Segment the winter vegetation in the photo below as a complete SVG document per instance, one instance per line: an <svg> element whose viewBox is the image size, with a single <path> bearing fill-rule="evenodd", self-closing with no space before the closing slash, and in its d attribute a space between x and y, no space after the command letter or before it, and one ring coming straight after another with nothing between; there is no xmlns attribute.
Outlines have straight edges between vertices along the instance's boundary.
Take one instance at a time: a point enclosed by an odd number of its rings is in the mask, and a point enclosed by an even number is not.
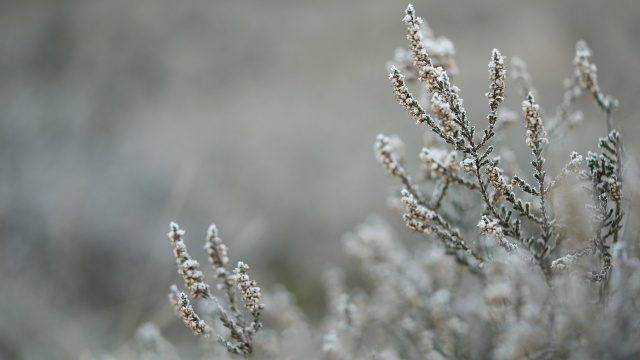
<svg viewBox="0 0 640 360"><path fill-rule="evenodd" d="M0 121L2 176L0 183L0 359L389 359L640 359L640 263L638 155L640 74L637 18L640 2L609 3L579 0L528 4L503 0L494 3L425 1L411 5L371 0L310 2L241 0L226 2L120 1L116 0L34 1L0 4L5 31L0 34L3 100Z"/></svg>
<svg viewBox="0 0 640 360"><path fill-rule="evenodd" d="M201 339L203 359L245 358L284 359L312 358L335 359L624 359L640 357L640 246L638 234L630 230L627 221L634 216L625 195L628 161L614 117L618 102L599 87L597 70L586 42L576 43L573 73L564 81L565 94L555 112L545 111L536 99L538 95L524 61L514 57L509 64L496 48L489 54L488 119L468 119L459 88L453 83L458 74L453 43L435 34L409 4L403 20L407 30L408 46L398 49L389 65L389 80L397 101L424 132L424 147L417 153L421 164L413 176L404 164L408 152L399 136L377 135L374 146L375 156L384 170L399 181L387 203L409 229L424 238L417 248L411 250L382 218L373 216L344 237L344 250L369 280L357 288L346 286L344 273L335 267L323 274L327 303L326 315L321 324L312 324L296 305L294 296L282 287L263 291L249 276L249 266L242 261L231 271L226 247L213 224L207 233L205 243L216 287L210 288L197 261L191 259L184 240L185 232L172 222L169 235L185 292L172 285L169 300L189 330ZM562 142L582 120L583 114L576 108L577 98L589 96L602 115L605 132L590 152L583 154L565 149ZM139 329L142 358L178 358L177 353L150 323ZM523 141L531 153L530 159L516 159L503 138L506 127L521 127ZM521 110L507 109L503 104L508 83L517 88L511 96L521 97ZM546 156L563 156L566 164L556 170L547 164Z"/></svg>

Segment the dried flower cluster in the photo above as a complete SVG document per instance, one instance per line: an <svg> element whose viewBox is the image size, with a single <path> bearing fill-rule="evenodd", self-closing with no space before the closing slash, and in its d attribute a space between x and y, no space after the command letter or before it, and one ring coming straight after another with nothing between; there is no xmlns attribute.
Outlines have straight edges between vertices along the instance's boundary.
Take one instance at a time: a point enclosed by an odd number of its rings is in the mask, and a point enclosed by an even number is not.
<svg viewBox="0 0 640 360"><path fill-rule="evenodd" d="M221 323L228 330L228 336L224 336L211 327L195 312L185 292L179 292L175 284L171 288L169 298L176 312L196 335L204 335L208 337L214 333L217 341L231 353L241 355L251 354L253 350L253 336L262 326L260 319L260 311L265 307L262 303L260 290L255 281L249 279L247 272L250 268L243 262L239 262L233 275L229 273L226 266L229 260L227 254L227 248L218 235L218 231L216 225L211 225L208 230L205 244L216 279L220 280L219 289L224 290L233 319L209 290L209 286L203 283L204 279L201 271L197 270L199 264L190 258L187 252L185 243L182 238L185 233L177 224L171 223L169 236L172 242L179 269L185 281L185 286L190 289L192 298L198 298L213 299L217 309L217 315ZM250 323L246 321L238 307L234 286L238 288L242 296L242 300L253 319Z"/></svg>
<svg viewBox="0 0 640 360"><path fill-rule="evenodd" d="M494 49L492 53L491 61L489 64L489 69L491 84L491 91L486 94L490 101L489 103L492 110L497 109L500 103L504 102L505 96L505 86L506 70L504 62L506 56L502 56L498 50Z"/></svg>
<svg viewBox="0 0 640 360"><path fill-rule="evenodd" d="M619 133L614 129L612 115L618 103L612 97L603 95L597 81L596 67L588 61L591 54L583 40L576 45L575 74L565 83L566 93L555 117L545 126L540 105L534 99L535 90L525 63L515 58L513 78L523 92L522 111L526 144L532 151L532 184L517 166L500 167L501 157L491 155L496 147L507 148L495 135L506 123L500 123L501 114L513 112L504 108L507 69L504 56L494 49L489 64L490 83L488 124L479 137L466 115L457 87L451 83L446 70L434 66L422 42L419 26L422 22L410 4L405 15L410 51L418 74L417 79L431 96L431 114L427 113L409 91L400 70L392 68L389 76L398 102L419 125L426 125L428 131L436 135L420 153L422 170L430 176L418 176L419 183L407 182L409 171L402 167L401 190L397 193L406 210L403 219L407 227L429 239L437 239L454 259L477 277L476 283L484 289L484 307L479 304L471 312L465 303L478 290L446 288L452 308L443 317L450 322L448 330L457 329L468 338L456 341L454 347L437 346L438 358L566 358L569 353L586 358L601 358L613 343L626 346L606 354L610 357L640 356L640 346L632 339L640 335L640 316L634 315L632 320L622 320L615 316L640 309L632 300L640 289L638 281L640 266L638 239L624 233L624 153ZM568 162L554 178L548 176L545 155L551 140L577 123L583 117L573 106L583 91L592 97L604 115L609 135L598 142L599 153L589 152L585 157L573 151ZM591 200L582 204L593 213L589 221L590 239L576 237L575 224L566 223L571 216L556 206L558 196L566 196L572 185L562 187L571 174L584 185L580 197ZM430 321L419 328L432 331L443 339L453 335ZM479 327L486 331L484 339L493 346L481 346L468 329ZM426 298L437 299L445 294L426 287L422 292ZM617 333L617 339L596 340L603 331ZM488 242L472 232L473 217L480 233L495 241ZM584 322L596 313L600 324L590 327ZM448 160L455 157L460 158L459 167L452 167ZM610 250L614 247L624 249L625 258ZM600 341L597 352L584 345ZM621 280L626 276L632 276L635 282L631 283ZM465 314L463 321L457 314Z"/></svg>
<svg viewBox="0 0 640 360"><path fill-rule="evenodd" d="M183 276L185 287L190 291L192 298L211 298L210 288L204 281L204 275L199 269L199 264L196 260L192 260L187 251L186 246L183 240L184 230L181 230L176 223L171 223L169 235L178 267L178 272Z"/></svg>
<svg viewBox="0 0 640 360"><path fill-rule="evenodd" d="M595 66L589 60L591 53L584 42L577 42L573 76L565 82L565 94L554 116L544 118L545 111L534 99L536 92L524 61L513 57L511 77L522 100L522 112L519 116L525 144L531 152L529 172L524 170L498 134L515 120L517 112L506 108L507 58L494 48L490 57L487 125L480 134L468 117L459 90L450 79L457 72L452 42L435 36L410 4L403 19L407 29L408 49L397 50L389 76L396 99L418 125L426 126L425 147L419 151L420 168L413 180L404 164L405 146L397 136L377 135L374 148L377 160L386 172L401 181L390 202L401 211L403 223L426 241L407 247L390 227L378 217L372 217L344 237L344 249L370 280L366 290L347 288L343 272L331 268L323 277L327 295L327 315L319 327L312 326L284 288L263 292L248 275L249 266L241 261L233 272L227 271L228 253L214 225L210 226L205 244L219 289L225 293L228 311L213 297L196 262L189 257L183 239L184 232L172 223L170 236L180 272L192 298L214 299L219 322L197 316L185 293L172 286L170 298L178 314L196 335L214 335L222 348L205 341L204 356L208 359L223 359L238 355L274 359L322 358L327 359L625 359L640 358L640 244L638 236L626 230L625 156L620 133L615 129L612 116L618 101L601 93ZM584 93L592 97L604 116L608 134L598 141L598 151L582 155L572 152L561 170L550 168L545 158L554 142L582 119L575 102ZM588 215L576 221L564 199L578 203ZM419 99L410 92L407 82L421 87L421 94L430 94ZM246 321L239 306L241 300L252 319ZM263 328L260 318L263 312L270 325ZM263 294L270 306L266 308L261 304ZM155 332L151 340L162 339Z"/></svg>
<svg viewBox="0 0 640 360"><path fill-rule="evenodd" d="M509 242L504 234L502 229L496 220L490 220L487 216L483 216L478 224L478 226L482 231L483 234L490 235L494 236L498 241L498 244L504 248L508 253L512 253L517 251L518 245Z"/></svg>
<svg viewBox="0 0 640 360"><path fill-rule="evenodd" d="M255 281L250 279L248 275L249 266L242 262L239 262L237 267L234 271L238 288L242 295L242 299L246 307L255 318L259 318L260 310L264 309L264 305L260 303L261 296L260 289Z"/></svg>

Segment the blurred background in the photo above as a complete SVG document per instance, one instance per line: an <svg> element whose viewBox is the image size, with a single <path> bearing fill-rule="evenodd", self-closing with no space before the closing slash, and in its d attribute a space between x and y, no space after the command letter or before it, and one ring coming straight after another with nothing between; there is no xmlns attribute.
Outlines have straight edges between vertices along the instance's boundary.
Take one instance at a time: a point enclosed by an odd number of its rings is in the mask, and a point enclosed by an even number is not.
<svg viewBox="0 0 640 360"><path fill-rule="evenodd" d="M206 255L201 248L208 225L215 221L229 248L232 262L242 259L252 266L251 274L265 290L279 283L288 286L312 320L321 317L324 301L319 279L322 270L334 265L349 266L340 244L341 236L374 212L401 228L384 203L395 181L380 169L371 151L376 133L398 134L406 141L410 168L415 168L424 130L415 127L394 99L385 67L397 47L406 46L403 18L406 1L358 0L293 1L289 0L179 0L4 0L0 4L0 359L69 359L111 352L129 339L141 323L152 320L175 343L192 344L193 338L171 311L166 296L170 284L181 284L166 234L171 220L183 227L191 254L206 265ZM640 132L640 1L525 1L419 0L413 4L437 34L448 37L456 46L460 74L456 80L472 120L481 127L486 123L489 56L494 46L509 58L517 55L526 61L540 95L539 102L551 115L562 98L562 80L571 74L575 41L585 39L593 50L602 89L620 100L621 106L615 117L630 153L638 153L635 138ZM557 147L565 158L570 150L594 150L596 137L604 135L604 122L589 100L584 100L585 122L570 138ZM513 130L514 146L526 155L521 126ZM521 100L511 86L506 105L519 112Z"/></svg>

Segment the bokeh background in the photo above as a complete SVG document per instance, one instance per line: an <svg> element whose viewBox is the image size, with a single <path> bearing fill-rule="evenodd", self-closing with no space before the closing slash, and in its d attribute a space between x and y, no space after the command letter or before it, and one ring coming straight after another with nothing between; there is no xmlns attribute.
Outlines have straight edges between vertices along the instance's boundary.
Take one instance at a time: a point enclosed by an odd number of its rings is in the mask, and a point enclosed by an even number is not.
<svg viewBox="0 0 640 360"><path fill-rule="evenodd" d="M371 150L376 133L401 134L410 154L418 154L423 134L396 103L384 67L398 46L406 46L402 17L407 2L391 0L335 0L313 1L269 0L137 0L7 0L0 2L0 359L69 359L112 352L129 339L141 323L153 320L174 343L194 344L190 334L172 314L165 295L171 283L180 283L166 234L171 220L187 230L187 242L194 257L206 263L204 251L199 251L208 225L215 221L229 247L232 261L246 260L263 289L282 282L294 293L313 321L321 316L323 303L319 274L331 265L349 266L340 246L340 237L373 212L399 225L385 204L393 180L379 169ZM516 55L527 61L543 106L551 114L562 99L562 79L571 74L575 41L585 38L594 52L602 88L620 100L621 106L616 118L630 152L636 153L640 110L640 1L526 1L420 0L413 3L435 31L455 42L460 76L456 79L473 122L486 122L489 55L494 46L509 58ZM563 152L591 149L604 128L601 115L590 109L573 139L555 146ZM514 146L524 153L522 128L513 130ZM518 112L521 99L509 89L507 105ZM594 108L589 100L580 102L587 109ZM410 156L410 165L416 165L417 155Z"/></svg>

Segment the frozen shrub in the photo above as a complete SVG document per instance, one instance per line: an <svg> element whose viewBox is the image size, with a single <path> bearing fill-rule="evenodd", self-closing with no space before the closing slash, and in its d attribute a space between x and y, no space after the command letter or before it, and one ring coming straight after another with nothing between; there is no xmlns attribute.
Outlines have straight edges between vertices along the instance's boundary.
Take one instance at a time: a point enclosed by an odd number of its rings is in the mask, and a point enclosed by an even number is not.
<svg viewBox="0 0 640 360"><path fill-rule="evenodd" d="M513 78L526 95L521 103L525 143L531 150L531 177L514 170L512 166L501 166L501 156L493 156L494 148L507 147L495 138L497 132L514 121L501 118L507 72L504 56L494 49L489 61L488 124L479 135L467 115L459 90L452 82L445 66L436 61L439 55L429 54L426 38L433 36L409 4L404 19L408 31L409 49L414 66L407 77L394 65L389 76L398 102L419 125L426 124L429 144L420 153L422 168L416 182L412 180L386 136L378 135L375 148L379 162L386 171L399 179L402 185L397 195L404 208L404 220L408 228L424 235L429 242L438 241L467 273L456 272L458 283L474 282L465 286L446 286L440 289L421 288L422 301L416 314L410 317L414 322L437 308L439 316L420 324L417 329L431 331L436 341L432 350L447 358L491 358L508 359L531 358L627 358L640 355L640 346L636 340L640 334L640 318L636 301L639 283L621 280L638 276L638 239L624 234L624 154L620 135L613 125L612 116L617 106L617 100L603 94L598 84L596 66L589 61L591 53L584 41L577 42L574 62L575 72L567 81L564 99L555 117L545 121L524 61L515 59ZM566 165L553 177L544 157L551 143L580 119L582 115L574 108L575 100L583 93L591 97L603 113L608 134L597 142L599 151L581 155L572 151ZM563 184L573 174L582 185L583 205L591 211L584 221L589 238L577 238L571 228L583 224L567 222L568 216L553 201ZM408 89L409 79L431 94L430 112ZM420 358L419 344L409 342L413 347L395 347L404 350L403 358ZM623 259L611 249L625 248Z"/></svg>
<svg viewBox="0 0 640 360"><path fill-rule="evenodd" d="M210 227L205 245L224 305L206 283L198 263L189 257L180 227L172 223L169 235L188 296L173 285L170 297L177 313L195 334L204 336L204 358L224 358L237 355L263 358L386 359L624 359L640 357L640 252L637 236L626 230L627 208L625 194L625 156L620 135L612 120L618 101L603 94L598 82L596 66L590 62L591 51L583 41L577 43L573 75L565 81L565 95L554 116L544 117L524 61L513 58L511 76L521 97L521 113L504 107L508 70L506 58L495 48L489 56L488 116L485 124L468 118L459 89L450 80L457 72L454 46L449 40L436 37L410 4L403 20L407 28L408 49L398 49L390 66L389 78L397 100L417 124L426 128L426 147L416 152L421 164L414 178L403 162L408 152L399 137L378 135L373 146L377 160L388 174L399 179L400 186L388 203L399 212L406 227L424 237L424 242L410 251L383 220L373 216L344 237L344 249L369 279L367 291L347 288L341 271L333 268L323 276L329 311L319 326L311 325L283 287L264 294L248 274L249 267L241 261L233 272L228 271L227 249L214 226ZM598 141L596 152L566 154L566 166L556 170L548 168L545 157L551 153L550 146L581 120L582 115L575 107L578 96L589 95L602 112L608 133ZM531 150L530 167L521 167L498 135L506 126L521 126L521 141ZM147 353L168 347L154 329L148 328L142 332ZM577 220L559 202L573 193L587 215ZM214 303L215 309L199 317L188 297ZM408 86L419 86L420 96L413 96ZM262 328L261 313L272 326Z"/></svg>

